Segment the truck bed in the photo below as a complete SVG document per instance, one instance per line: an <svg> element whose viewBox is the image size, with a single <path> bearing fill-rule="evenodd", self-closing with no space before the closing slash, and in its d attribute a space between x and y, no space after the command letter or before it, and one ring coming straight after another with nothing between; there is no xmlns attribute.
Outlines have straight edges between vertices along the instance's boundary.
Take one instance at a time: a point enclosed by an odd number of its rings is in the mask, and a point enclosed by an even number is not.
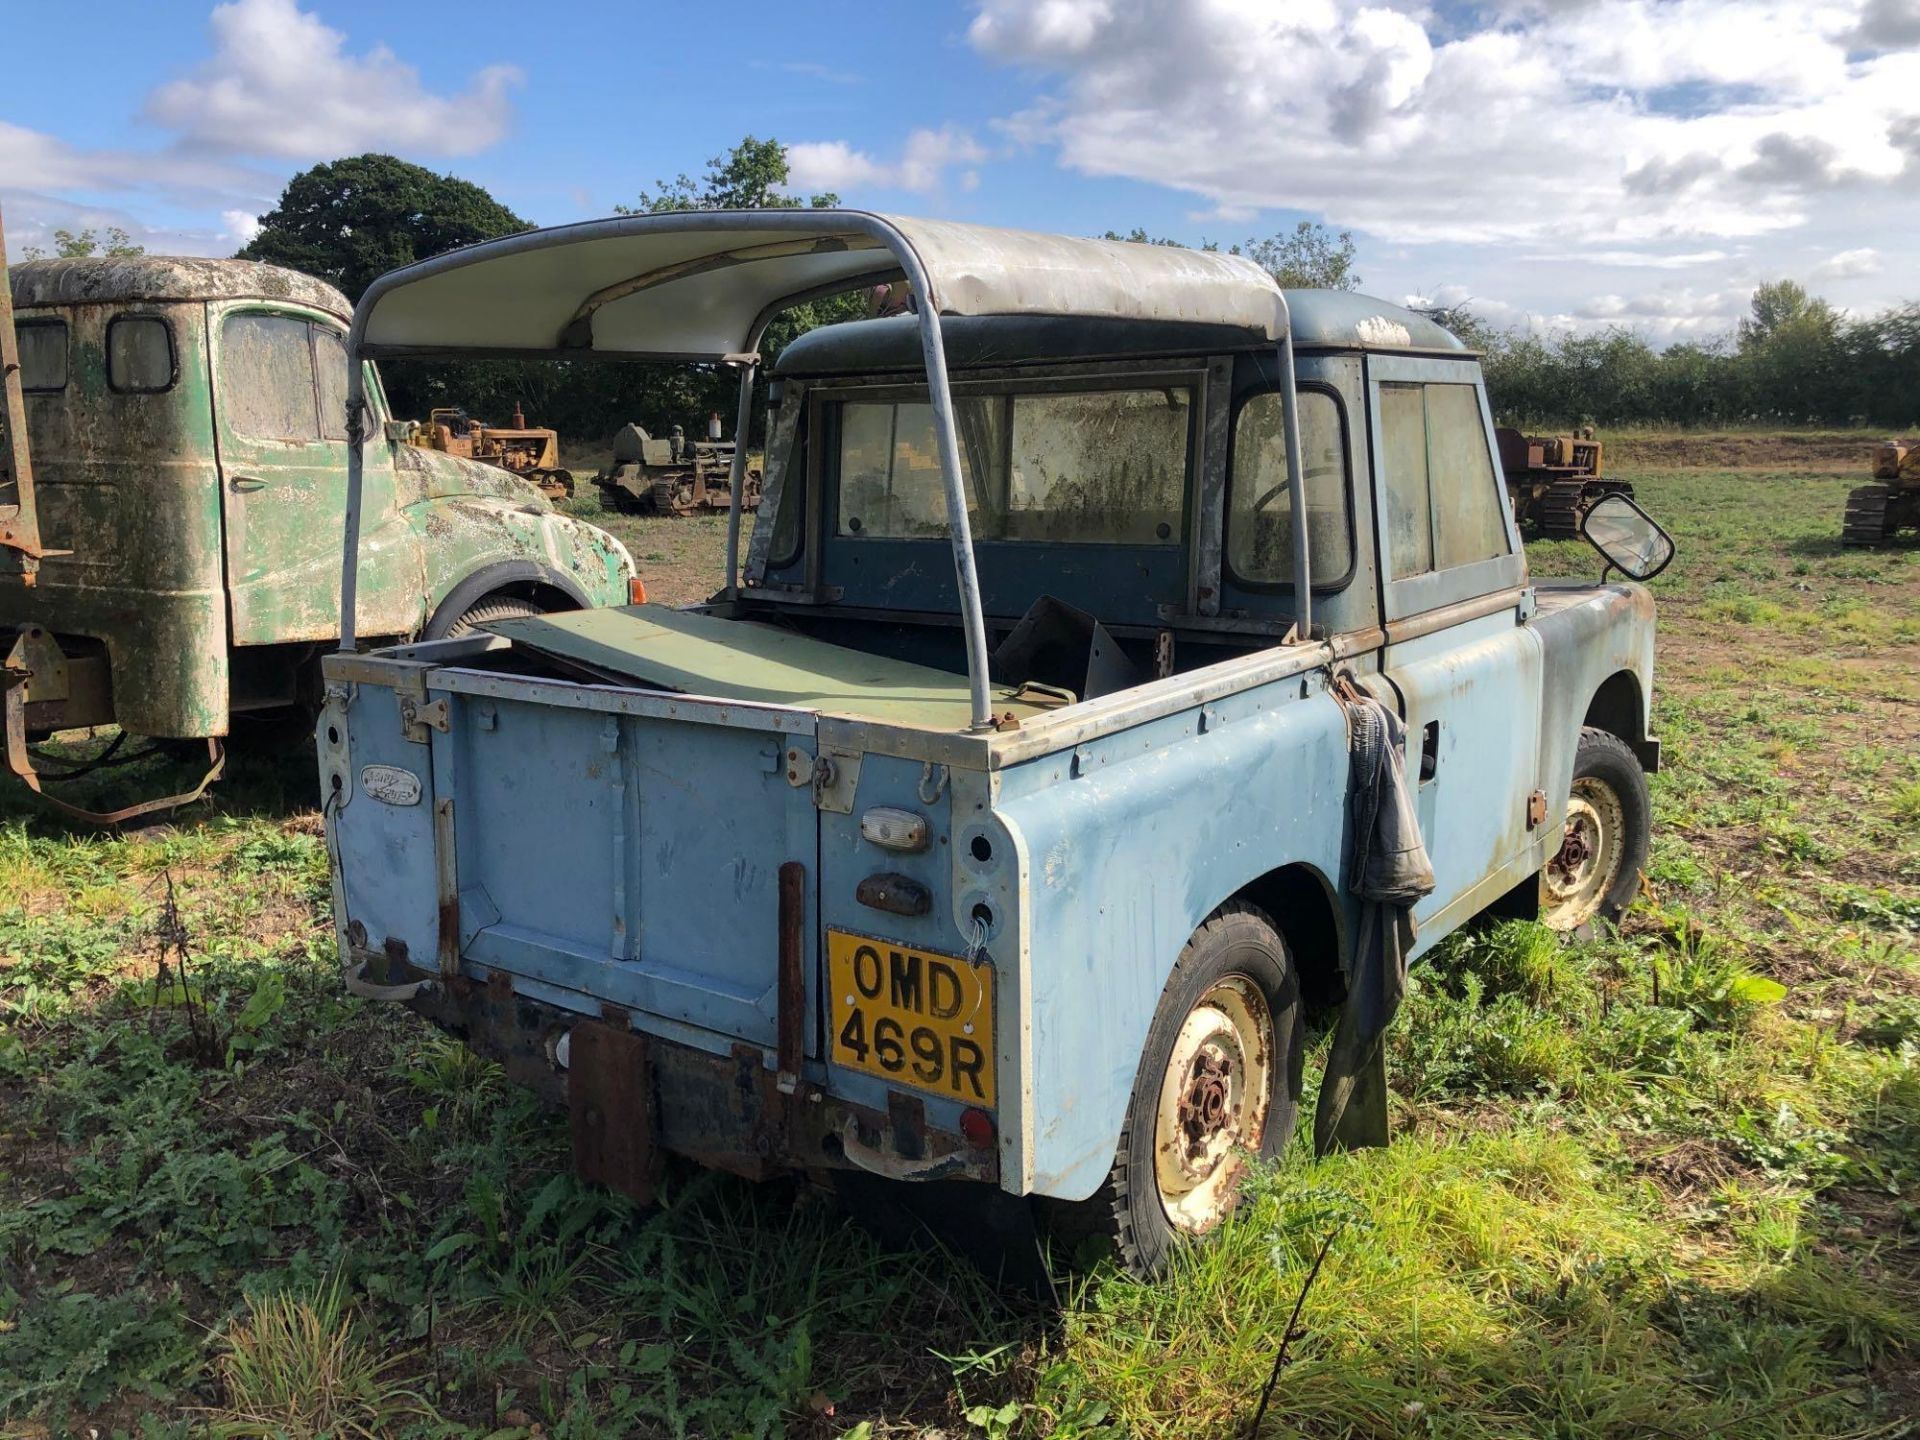
<svg viewBox="0 0 1920 1440"><path fill-rule="evenodd" d="M483 627L520 647L645 686L722 699L789 705L825 713L941 731L966 730L971 717L966 676L861 651L774 626L648 604L611 609L584 610L493 622ZM1027 719L1043 709L1000 687L994 698L995 713Z"/></svg>

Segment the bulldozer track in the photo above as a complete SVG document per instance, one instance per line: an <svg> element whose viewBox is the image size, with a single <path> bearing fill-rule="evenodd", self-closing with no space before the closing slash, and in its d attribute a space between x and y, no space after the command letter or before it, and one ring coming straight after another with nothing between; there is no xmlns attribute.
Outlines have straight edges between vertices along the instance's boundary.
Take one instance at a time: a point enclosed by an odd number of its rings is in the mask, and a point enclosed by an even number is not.
<svg viewBox="0 0 1920 1440"><path fill-rule="evenodd" d="M1581 522L1587 507L1585 481L1574 480L1553 483L1541 499L1539 507L1541 537L1548 539L1573 539L1579 537Z"/></svg>
<svg viewBox="0 0 1920 1440"><path fill-rule="evenodd" d="M1890 533L1888 518L1890 490L1882 484L1856 488L1849 493L1844 516L1842 544L1848 547L1875 547L1886 543Z"/></svg>

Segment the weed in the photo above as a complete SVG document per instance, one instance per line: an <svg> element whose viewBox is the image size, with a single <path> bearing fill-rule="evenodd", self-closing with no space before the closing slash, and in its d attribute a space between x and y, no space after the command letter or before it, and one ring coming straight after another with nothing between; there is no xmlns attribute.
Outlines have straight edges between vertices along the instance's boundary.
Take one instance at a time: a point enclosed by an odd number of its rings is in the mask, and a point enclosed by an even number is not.
<svg viewBox="0 0 1920 1440"><path fill-rule="evenodd" d="M419 1394L396 1375L410 1357L381 1352L355 1333L337 1274L305 1298L287 1293L248 1299L248 1319L230 1328L215 1368L225 1401L210 1417L209 1433L234 1440L311 1440L345 1435L380 1440L403 1422L429 1414Z"/></svg>

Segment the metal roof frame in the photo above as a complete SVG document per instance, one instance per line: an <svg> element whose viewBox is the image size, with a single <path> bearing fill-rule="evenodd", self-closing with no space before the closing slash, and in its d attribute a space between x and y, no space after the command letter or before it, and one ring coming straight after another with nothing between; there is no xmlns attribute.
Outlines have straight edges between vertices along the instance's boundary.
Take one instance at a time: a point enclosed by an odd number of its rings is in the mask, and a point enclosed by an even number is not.
<svg viewBox="0 0 1920 1440"><path fill-rule="evenodd" d="M1294 524L1295 637L1306 640L1312 623L1304 482L1299 454L1292 342L1286 297L1270 275L1242 257L843 210L692 211L621 217L523 233L429 259L382 275L361 296L348 338L349 476L342 573L341 649L353 649L366 404L363 359L395 354L678 360L737 365L741 374L736 436L747 434L761 337L775 314L797 303L905 277L914 297L940 460L967 653L973 731L991 729L987 644L941 328L942 315L1098 316L1233 326L1278 347ZM726 595L738 595L742 444L736 444L728 528Z"/></svg>

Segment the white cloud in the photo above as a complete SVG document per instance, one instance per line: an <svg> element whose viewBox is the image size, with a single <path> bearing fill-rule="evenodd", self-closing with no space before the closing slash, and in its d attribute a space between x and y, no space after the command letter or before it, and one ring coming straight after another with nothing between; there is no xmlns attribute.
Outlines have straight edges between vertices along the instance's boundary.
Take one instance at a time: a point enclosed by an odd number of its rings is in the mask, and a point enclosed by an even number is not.
<svg viewBox="0 0 1920 1440"><path fill-rule="evenodd" d="M1725 244L1795 229L1850 194L1889 184L1920 157L1920 50L1901 41L1913 0L1511 0L1488 11L1452 11L1444 24L1426 5L1341 0L978 0L968 39L982 55L1046 75L1049 92L1001 123L1016 141L1053 144L1065 166L1095 176L1122 176L1176 187L1227 210L1304 209L1389 242L1524 243L1633 265L1710 263L1661 256L1720 256ZM1849 51L1864 26L1887 43L1865 57Z"/></svg>
<svg viewBox="0 0 1920 1440"><path fill-rule="evenodd" d="M1851 279L1870 277L1879 274L1885 268L1882 256L1875 248L1862 247L1838 252L1812 269L1810 277L1816 280Z"/></svg>
<svg viewBox="0 0 1920 1440"><path fill-rule="evenodd" d="M787 146L791 190L828 190L842 193L875 188L894 188L925 194L940 190L948 168L977 166L989 159L989 152L967 132L950 126L938 130L916 129L908 136L899 159L891 164L877 160L867 151L855 149L845 141L801 142ZM969 167L959 176L962 189L970 190L978 186L978 173Z"/></svg>
<svg viewBox="0 0 1920 1440"><path fill-rule="evenodd" d="M259 216L247 210L230 209L222 211L222 236L232 241L236 248L246 245L260 232L261 225Z"/></svg>
<svg viewBox="0 0 1920 1440"><path fill-rule="evenodd" d="M357 56L346 52L345 37L291 0L233 0L215 7L210 18L215 54L189 76L160 85L147 99L145 115L194 147L306 161L373 148L415 154L466 155L488 148L505 135L512 115L507 93L521 81L520 71L509 65L492 65L475 73L462 94L441 96L424 88L417 69L380 44Z"/></svg>

